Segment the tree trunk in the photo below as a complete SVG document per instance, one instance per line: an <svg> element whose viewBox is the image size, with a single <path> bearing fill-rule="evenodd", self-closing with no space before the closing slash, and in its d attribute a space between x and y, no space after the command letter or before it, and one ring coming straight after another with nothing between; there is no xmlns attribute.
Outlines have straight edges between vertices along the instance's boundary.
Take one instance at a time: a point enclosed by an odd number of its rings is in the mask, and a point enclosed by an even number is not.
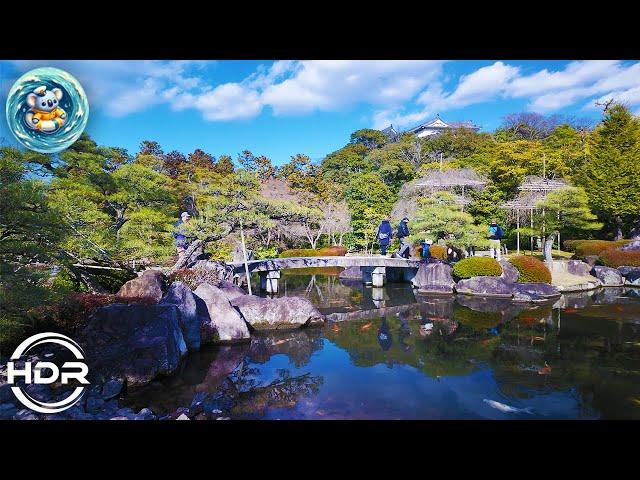
<svg viewBox="0 0 640 480"><path fill-rule="evenodd" d="M616 230L615 236L615 240L620 240L623 238L622 225L622 220L618 217L617 219L616 217L616 222L615 226Z"/></svg>
<svg viewBox="0 0 640 480"><path fill-rule="evenodd" d="M545 263L551 272L553 266L552 249L555 238L558 233L556 230L547 237L544 246L544 259Z"/></svg>
<svg viewBox="0 0 640 480"><path fill-rule="evenodd" d="M204 253L205 243L203 240L198 239L193 241L182 255L178 259L175 265L171 269L171 273L179 269L187 267L193 263Z"/></svg>

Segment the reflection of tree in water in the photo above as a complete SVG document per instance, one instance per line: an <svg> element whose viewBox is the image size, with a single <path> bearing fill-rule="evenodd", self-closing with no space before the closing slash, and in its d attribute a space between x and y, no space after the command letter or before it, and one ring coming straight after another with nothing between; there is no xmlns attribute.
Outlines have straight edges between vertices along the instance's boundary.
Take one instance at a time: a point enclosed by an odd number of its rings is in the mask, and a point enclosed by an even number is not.
<svg viewBox="0 0 640 480"><path fill-rule="evenodd" d="M313 376L309 373L293 376L288 369L277 369L277 378L266 385L259 385L258 381L254 378L258 373L257 369L248 365L244 365L229 377L235 388L229 411L232 417L241 418L262 418L270 409L294 408L301 399L318 393L324 379L320 376Z"/></svg>
<svg viewBox="0 0 640 480"><path fill-rule="evenodd" d="M490 363L499 386L504 394L522 399L531 398L536 395L562 392L575 397L578 413L583 418L592 418L600 415L606 418L640 418L640 348L638 348L639 333L635 324L614 320L614 318L626 318L626 306L615 316L604 314L604 308L597 305L583 310L568 309L570 313L548 308L522 314L517 319L502 326L500 335L501 343L494 351ZM630 309L631 316L637 307L633 305Z"/></svg>

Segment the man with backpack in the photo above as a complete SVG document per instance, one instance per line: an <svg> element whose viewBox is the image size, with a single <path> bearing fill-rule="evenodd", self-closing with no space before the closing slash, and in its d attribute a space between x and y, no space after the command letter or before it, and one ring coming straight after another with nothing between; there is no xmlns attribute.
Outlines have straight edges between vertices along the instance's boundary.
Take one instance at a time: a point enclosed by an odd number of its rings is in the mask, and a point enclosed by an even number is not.
<svg viewBox="0 0 640 480"><path fill-rule="evenodd" d="M393 230L389 221L390 220L384 219L381 223L378 228L377 234L377 238L380 246L381 255L386 256L388 247L391 241Z"/></svg>
<svg viewBox="0 0 640 480"><path fill-rule="evenodd" d="M497 260L501 260L501 240L504 236L504 231L500 225L498 225L496 221L493 219L488 229L490 253L491 257Z"/></svg>
<svg viewBox="0 0 640 480"><path fill-rule="evenodd" d="M402 258L410 258L411 253L410 249L410 245L407 239L410 234L408 226L409 219L406 217L402 219L397 228L397 236L400 241L400 247L397 255Z"/></svg>

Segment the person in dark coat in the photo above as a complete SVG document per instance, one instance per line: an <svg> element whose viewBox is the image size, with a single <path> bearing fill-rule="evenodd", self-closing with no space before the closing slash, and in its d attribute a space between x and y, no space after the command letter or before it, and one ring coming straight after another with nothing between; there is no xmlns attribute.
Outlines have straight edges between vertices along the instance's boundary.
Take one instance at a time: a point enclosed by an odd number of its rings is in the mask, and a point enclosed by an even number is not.
<svg viewBox="0 0 640 480"><path fill-rule="evenodd" d="M189 240L187 236L186 225L191 217L188 212L182 212L181 217L174 225L174 229L173 233L174 241L178 255L181 256L185 252L189 245Z"/></svg>
<svg viewBox="0 0 640 480"><path fill-rule="evenodd" d="M400 241L400 247L398 252L398 256L404 258L409 258L411 254L410 249L410 245L407 239L410 234L408 227L409 219L406 217L402 219L397 228L397 236Z"/></svg>
<svg viewBox="0 0 640 480"><path fill-rule="evenodd" d="M391 239L393 234L393 230L390 223L388 219L384 219L380 224L376 235L380 246L381 255L386 255L388 247L391 242Z"/></svg>

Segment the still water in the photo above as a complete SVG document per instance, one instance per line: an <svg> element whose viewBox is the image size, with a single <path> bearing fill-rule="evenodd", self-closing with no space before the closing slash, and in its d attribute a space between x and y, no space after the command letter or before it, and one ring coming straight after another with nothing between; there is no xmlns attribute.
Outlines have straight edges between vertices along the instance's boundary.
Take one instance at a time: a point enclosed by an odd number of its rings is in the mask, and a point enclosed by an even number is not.
<svg viewBox="0 0 640 480"><path fill-rule="evenodd" d="M537 306L520 305L507 301L474 297L430 297L415 295L408 284L391 284L383 289L375 289L329 275L284 275L280 282L281 295L307 295L332 321L323 327L268 334L254 334L251 344L210 348L188 357L177 375L153 383L129 395L127 401L134 406L148 406L157 413L168 413L200 402L208 408L217 408L233 419L640 419L640 290L620 288L563 296L557 303Z"/></svg>

